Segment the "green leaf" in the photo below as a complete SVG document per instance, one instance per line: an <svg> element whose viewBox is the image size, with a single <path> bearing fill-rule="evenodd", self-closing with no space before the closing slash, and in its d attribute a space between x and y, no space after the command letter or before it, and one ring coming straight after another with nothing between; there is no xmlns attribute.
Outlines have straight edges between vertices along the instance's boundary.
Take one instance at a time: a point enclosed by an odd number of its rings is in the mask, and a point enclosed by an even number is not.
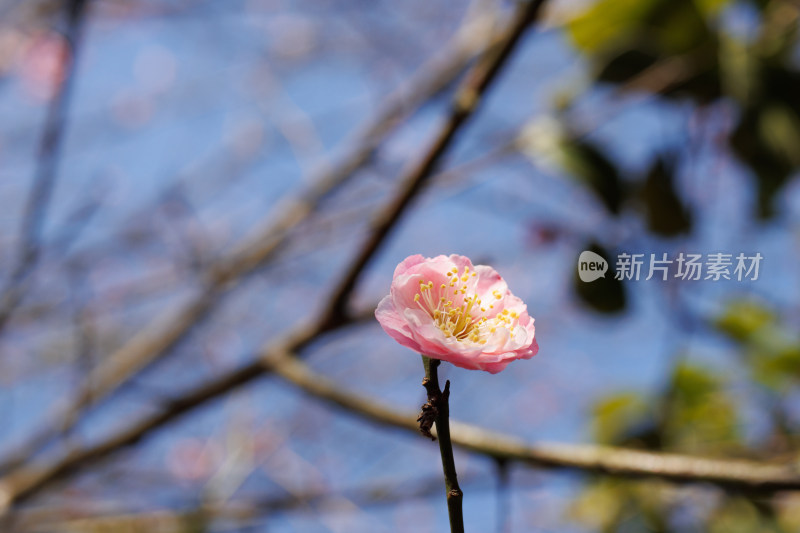
<svg viewBox="0 0 800 533"><path fill-rule="evenodd" d="M720 78L718 38L708 21L727 1L658 0L628 1L601 0L569 22L568 31L577 49L591 57L597 80L614 83L625 83L653 67L653 72L647 72L647 81L636 85L640 89L658 91L667 97L682 98L687 95L701 103L713 101L722 95Z"/></svg>
<svg viewBox="0 0 800 533"><path fill-rule="evenodd" d="M599 70L596 76L597 81L620 84L626 82L654 64L659 58L654 54L638 48L626 48L616 55L612 55Z"/></svg>
<svg viewBox="0 0 800 533"><path fill-rule="evenodd" d="M630 46L632 40L638 40L642 43L650 43L660 54L679 54L694 48L708 40L710 33L706 20L716 15L729 0L599 0L567 23L567 34L578 50L592 55Z"/></svg>
<svg viewBox="0 0 800 533"><path fill-rule="evenodd" d="M641 425L648 413L647 405L638 394L630 392L623 392L607 396L599 401L594 407L593 420L593 434L596 441L605 444L620 444L633 434Z"/></svg>
<svg viewBox="0 0 800 533"><path fill-rule="evenodd" d="M753 364L757 379L762 383L776 390L780 390L790 386L800 378L800 344L782 346L773 354L762 353L753 357Z"/></svg>
<svg viewBox="0 0 800 533"><path fill-rule="evenodd" d="M725 312L714 321L716 327L739 342L747 342L762 328L775 322L776 316L768 309L756 301L748 300L734 300L727 305Z"/></svg>
<svg viewBox="0 0 800 533"><path fill-rule="evenodd" d="M739 447L738 422L737 410L732 399L724 389L721 381L711 370L686 363L681 363L676 366L672 379L670 394L665 407L665 416L663 428L665 442L668 448L689 453L727 453Z"/></svg>
<svg viewBox="0 0 800 533"><path fill-rule="evenodd" d="M789 179L797 170L800 165L800 152L796 148L800 143L800 95L800 74L781 65L765 62L761 66L757 93L751 97L750 104L744 111L738 125L730 138L730 144L739 159L753 170L757 178L758 198L758 216L764 219L772 217L775 212L775 200Z"/></svg>
<svg viewBox="0 0 800 533"><path fill-rule="evenodd" d="M775 521L774 517L757 508L754 503L743 498L737 497L724 500L709 518L709 533L778 533L782 531Z"/></svg>
<svg viewBox="0 0 800 533"><path fill-rule="evenodd" d="M587 10L570 21L567 25L567 32L575 46L583 52L595 53L616 43L637 28L644 17L652 8L655 0L599 0L593 4Z"/></svg>
<svg viewBox="0 0 800 533"><path fill-rule="evenodd" d="M754 99L759 89L759 67L756 55L751 47L737 39L726 36L720 34L720 52L719 59L721 83L725 94L734 97L740 104L750 104Z"/></svg>
<svg viewBox="0 0 800 533"><path fill-rule="evenodd" d="M800 340L784 331L778 323L776 315L758 302L745 300L738 300L730 303L725 311L714 322L716 328L742 344L755 377L761 383L776 390L782 390L795 384L800 377Z"/></svg>

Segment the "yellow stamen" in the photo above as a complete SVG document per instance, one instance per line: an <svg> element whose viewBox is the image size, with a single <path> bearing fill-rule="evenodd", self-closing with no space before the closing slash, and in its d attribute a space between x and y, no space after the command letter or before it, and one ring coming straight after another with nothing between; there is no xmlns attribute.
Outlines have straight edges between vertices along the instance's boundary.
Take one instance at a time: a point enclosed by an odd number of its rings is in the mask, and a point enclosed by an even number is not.
<svg viewBox="0 0 800 533"><path fill-rule="evenodd" d="M520 318L518 313L504 310L493 316L486 316L487 310L495 309L493 304L483 305L476 292L476 287L470 288L467 283L470 277L476 277L478 272L472 272L467 266L460 275L458 267L446 272L445 280L419 280L419 292L414 295L414 302L429 315L436 325L447 338L453 338L461 342L483 345L487 344L490 335L496 333L498 328L508 329L510 337L512 321ZM503 293L498 290L491 291L492 301L503 300ZM460 293L460 304L455 306L453 298ZM440 284L438 294L434 295L433 288L436 283ZM452 288L453 293L447 292Z"/></svg>

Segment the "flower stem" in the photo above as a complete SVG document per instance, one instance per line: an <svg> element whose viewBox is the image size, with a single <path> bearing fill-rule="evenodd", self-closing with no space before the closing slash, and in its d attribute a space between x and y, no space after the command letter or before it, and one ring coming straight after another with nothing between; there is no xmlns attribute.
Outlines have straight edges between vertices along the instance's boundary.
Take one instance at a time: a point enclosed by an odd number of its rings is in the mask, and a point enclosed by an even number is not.
<svg viewBox="0 0 800 533"><path fill-rule="evenodd" d="M449 427L449 379L446 383L443 391L439 388L438 370L441 361L422 356L425 372L423 384L427 392L429 406L433 407L432 411L435 416L435 422L442 462L444 476L451 533L464 533L464 526L462 507L463 494L458 484Z"/></svg>

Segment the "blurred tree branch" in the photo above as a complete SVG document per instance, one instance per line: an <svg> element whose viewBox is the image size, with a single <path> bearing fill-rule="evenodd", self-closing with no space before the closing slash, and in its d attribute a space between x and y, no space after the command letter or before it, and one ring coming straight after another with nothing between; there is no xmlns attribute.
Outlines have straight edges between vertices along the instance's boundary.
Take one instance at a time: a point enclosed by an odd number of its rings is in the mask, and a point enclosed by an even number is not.
<svg viewBox="0 0 800 533"><path fill-rule="evenodd" d="M226 297L253 272L257 271L270 263L280 271L268 280L267 290L286 282L287 278L300 279L297 272L291 270L291 266L297 266L297 257L285 262L287 254L297 253L297 246L318 250L325 241L334 241L327 228L336 226L341 233L344 225L340 225L341 218L332 222L326 218L330 205L326 205L327 195L345 183L347 178L367 166L381 147L385 138L402 121L429 99L448 88L448 86L466 67L479 48L486 44L486 34L476 39L465 23L442 56L445 60L430 71L431 78L417 79L402 89L419 95L419 100L408 102L408 94L394 101L390 98L385 109L358 134L343 155L317 173L328 177L340 172L341 181L331 184L327 191L322 188L326 184L314 185L296 201L280 206L286 209L254 226L252 234L238 241L233 248L216 248L214 256L220 260L209 260L212 256L204 240L196 253L189 247L187 257L192 258L190 272L185 278L178 267L186 267L183 263L167 269L168 275L161 278L161 287L173 289L170 294L189 288L194 291L176 307L166 309L161 305L150 322L150 316L145 317L146 325L138 334L121 343L115 335L126 325L114 315L114 323L106 317L101 325L92 323L99 314L92 302L87 302L79 287L77 288L70 283L71 276L64 276L74 298L68 301L57 290L47 295L36 294L40 282L43 290L52 265L59 269L59 247L67 248L76 238L67 232L55 242L40 237L36 239L37 254L31 264L36 267L36 276L30 276L17 285L8 285L22 295L6 317L1 316L5 300L0 300L0 330L9 321L24 334L35 329L29 326L36 325L29 317L27 323L20 316L30 312L25 306L46 309L42 302L57 302L46 312L46 320L54 319L59 331L51 337L58 337L50 351L62 349L57 343L61 340L64 314L75 313L74 331L80 335L82 328L86 334L67 346L69 352L81 356L87 351L80 346L94 348L94 352L107 351L112 355L73 391L77 394L68 398L63 409L55 409L42 425L35 426L32 437L0 465L0 525L6 512L12 518L24 518L31 511L20 504L65 481L69 482L69 489L81 485L69 477L76 472L92 472L93 485L97 488L114 478L103 468L103 461L122 449L153 436L159 428L171 427L173 432L179 428L170 425L201 406L208 406L212 401L228 397L237 409L241 407L241 390L256 379L274 373L281 380L293 384L307 394L384 427L406 430L410 436L417 426L412 415L375 402L372 397L352 393L349 382L337 382L317 373L300 360L309 346L332 330L353 324L357 320L372 317L372 310L351 310L352 297L376 253L387 243L397 224L414 205L420 193L436 179L435 173L460 130L474 112L528 23L520 21L526 10L533 10L532 21L540 3L519 4L519 10L505 32L498 33L479 63L459 87L450 112L428 143L422 145L419 159L414 159L400 174L404 180L396 184L396 191L388 196L389 202L377 210L362 245L346 260L340 276L333 275L333 290L328 298L313 301L321 306L321 313L312 317L311 322L296 328L287 326L288 333L282 332L275 339L269 339L250 360L234 370L227 369L213 375L208 381L174 392L166 401L159 391L138 391L136 399L149 402L147 409L139 413L140 417L120 421L106 433L85 441L69 438L74 429L91 429L95 418L90 416L90 408L107 399L113 408L125 398L108 398L126 384L133 384L140 372L174 351L194 328L210 323L209 331L203 331L201 351L180 355L208 357L210 367L216 365L218 353L224 352L226 357L230 348L234 351L240 340L238 337L251 334L240 323L236 329L226 329L231 323ZM670 483L705 483L734 492L742 492L760 512L771 520L783 497L794 500L800 492L774 493L800 490L800 470L793 460L790 443L791 427L782 428L787 440L778 446L764 444L762 439L757 451L753 445L742 442L740 447L722 447L726 442L739 444L738 434L709 433L710 437L704 435L704 428L732 428L738 422L730 413L736 412L719 399L725 400L715 378L702 381L707 373L710 378L714 378L714 370L697 373L691 383L697 386L692 402L689 402L697 410L690 423L682 423L680 411L688 411L689 407L675 408L670 405L683 400L665 397L671 395L674 384L665 393L661 402L666 407L643 410L640 417L637 406L623 405L616 413L626 426L617 430L619 438L603 437L599 430L596 442L612 445L598 446L526 442L505 434L495 433L484 428L453 422L452 441L463 449L493 460L502 466L498 472L503 472L504 465L516 462L542 468L567 469L601 476L587 485L611 485L625 488L605 494L604 507L620 507L605 514L615 514L615 520L630 520L629 508L641 506L648 524L659 530L672 526L668 519L682 510L669 498L650 490L653 487L667 486L657 482L647 482L642 492L653 492L643 498L634 497L631 501L628 487L639 486L616 478L640 477L668 481ZM708 74L713 83L706 80L698 84L716 95L719 64L724 52L708 54L704 47L668 51L648 59L648 67L636 69L636 74L613 81L615 87L607 99L612 101L601 105L600 120L594 119L591 130L605 123L610 114L616 114L629 98L618 98L631 91L643 91L644 97L635 101L651 101L654 98L682 102L688 84ZM76 274L86 274L86 279L93 277L101 281L105 276L101 269L84 270L94 258L108 261L115 254L129 253L132 241L121 241L120 245L112 242L117 237L113 233L103 247L92 248L88 254L84 248L75 258L66 257L63 266L77 268ZM643 204L636 186L631 186L620 201L610 202L602 193L611 189L617 179L593 182L585 180L597 195L610 209L614 222L624 223L630 211L641 208L648 217L651 204ZM797 85L779 77L777 86L789 88L778 113L758 107L752 110L751 123L743 122L739 129L749 134L758 129L759 120L771 119L765 123L765 131L776 132L770 139L774 140L781 126L793 125L780 121L777 124L771 120L792 115L787 106L792 103L791 88ZM440 172L446 181L459 182L464 187L460 175L522 148L516 134L496 148L462 166ZM617 175L617 162L613 153L596 143L589 142L584 148L594 148L595 152L585 150L579 154L592 163L592 169L598 169L600 175ZM188 518L190 521L176 527L205 527L192 521L198 517L206 521L208 514L228 512L227 503L211 498L204 503L197 504L198 514L192 514L194 507L184 514L185 509L167 513L177 518ZM579 141L588 136L590 128L573 129L566 111L580 113L580 108L560 107L559 122L565 121L562 143L583 144ZM84 523L88 527L127 527L127 524L136 524L135 527L156 527L148 521L148 516L126 515L110 517L109 523ZM646 25L640 24L646 30L642 34L645 40L655 42L659 39L650 38L657 33L652 26L667 26L665 13L673 9L670 2L661 2L663 10L652 14L654 19L647 18ZM290 428L282 428L288 436L295 430L315 433L322 430L301 416L291 421ZM159 227L150 220L144 225L122 219L119 227L136 228L140 235L161 233ZM183 227L175 218L169 230L178 230L178 239L164 243L158 253L180 247ZM78 209L75 218L78 233L94 215L94 205L85 211ZM720 154L735 117L726 117L726 124L718 125L726 131L723 134L712 128L707 133L720 135ZM353 210L347 216L362 218L371 207L361 198L355 210L351 204L344 208ZM783 48L775 43L783 40L783 31L776 31L777 38L771 37L754 48ZM765 418L778 426L789 420L779 408ZM691 28L679 20L668 25L677 27L670 32L687 36ZM471 139L471 146L494 146L496 138ZM726 495L718 499L722 504L714 504L713 513L734 500L745 499ZM778 26L789 25L797 18L771 14ZM704 91L690 92L701 110L709 101L703 99ZM790 375L796 365L790 366L797 358L784 358L782 372ZM146 275L152 277L153 271L158 271L163 258L155 257ZM621 183L633 184L633 175L624 175L627 171L620 165ZM442 83L436 91L423 94L426 82ZM665 206L664 197L651 192L647 200ZM517 218L519 212L511 209L493 218ZM498 197L493 197L493 202L482 202L483 198L474 199L484 209L491 209ZM232 182L220 180L218 190L233 191ZM70 497L70 490L59 493L59 501L77 501ZM668 154L655 156L658 164L676 154L671 149ZM187 461L195 460L186 449L178 450L180 442L176 444L176 455L186 453ZM252 316L237 308L237 319L253 320ZM587 94L609 77L600 74ZM507 196L519 207L524 202L513 192ZM149 252L158 239L140 240L138 246L145 241ZM118 289L95 294L95 298L106 299L109 293L119 292ZM675 3L679 7L688 5L689 13L694 13L692 1ZM791 155L791 141L777 146ZM587 178L573 168L564 170L566 174ZM18 351L9 332L10 351L13 356ZM592 24L602 24L607 17L592 16ZM448 60L453 59L453 72L447 80ZM724 103L725 113L730 113L736 102ZM235 477L235 488L225 494L232 495L243 478ZM81 318L77 311L90 309L93 312ZM202 422L217 413L200 413ZM41 342L18 343L28 350L28 346L42 344ZM375 165L372 175L383 174L383 169ZM139 291L137 304L149 299ZM465 54L460 63L454 59L460 50ZM687 126L694 128L694 120L710 120L709 117L695 118ZM656 176L674 177L669 169ZM603 241L602 246L611 241L619 243L619 236ZM110 335L101 329L108 324L113 329ZM187 195L187 202L195 204L198 198ZM131 464L134 474L141 474L136 463ZM134 312L125 316L137 320L141 317ZM775 394L776 402L786 399L783 394ZM699 410L707 406L725 408L716 410ZM598 529L610 530L621 526L608 525ZM703 458L703 456L731 457L731 459ZM671 437L688 435L684 442ZM743 138L743 145L752 146L755 144ZM148 451L157 444L156 441L145 446ZM39 332L49 327L43 320ZM110 303L117 306L117 312L128 306ZM45 197L42 210L45 213L48 201ZM672 451L673 449L682 453L662 453L660 450ZM740 65L739 80L746 70ZM583 236L580 230L572 230L574 235ZM645 231L640 232L643 240L649 237ZM355 224L350 224L347 229L352 234ZM785 141L798 137L786 134ZM659 212L670 211L674 206L668 206ZM670 484L666 493L676 492ZM701 17L698 27L706 28ZM220 311L213 322L208 318ZM749 457L751 460L734 459L733 457ZM197 360L181 360L185 365ZM95 285L90 285L83 292L91 291ZM704 503L691 503L699 509ZM734 92L747 94L746 88ZM49 354L44 354L41 358L34 359L37 363ZM117 486L116 494L126 489ZM678 156L682 165L686 156ZM387 167L396 163L387 159ZM593 227L587 229L593 233L599 228ZM170 374L160 374L162 378L170 378ZM596 425L600 417L590 419ZM144 287L151 291L154 283ZM308 502L298 501L299 505L308 505ZM774 335L761 335L774 340ZM327 204L336 204L337 197ZM679 241L679 245L688 244L688 241ZM799 353L794 345L792 354ZM149 480L155 486L159 480ZM81 262L91 256L89 263ZM219 169L212 172L224 175ZM247 289L239 288L238 295ZM96 336L95 325L101 334ZM209 448L211 440L203 444ZM591 178L599 173L588 173ZM750 530L746 524L739 527ZM137 278L141 272L133 272ZM708 520L716 529L716 523ZM768 3L774 7L778 2ZM498 473L498 479L503 477L502 473ZM720 90L723 99L726 93ZM544 213L535 213L540 218ZM47 444L58 444L47 448ZM588 155L595 155L594 161ZM746 314L752 319L753 313ZM173 285L168 287L164 281ZM183 439L183 427L180 432Z"/></svg>
<svg viewBox="0 0 800 533"><path fill-rule="evenodd" d="M35 172L23 214L14 262L0 297L0 334L5 327L27 291L31 275L36 268L42 253L41 234L57 177L69 103L74 82L77 61L89 0L70 0L65 2L66 28L59 63L51 82L54 93L48 109L37 153Z"/></svg>
<svg viewBox="0 0 800 533"><path fill-rule="evenodd" d="M414 416L382 407L371 399L352 394L312 372L291 354L293 350L302 348L324 330L344 323L343 317L331 322L330 316L342 312L342 305L333 305L318 323L304 330L299 330L285 341L267 348L260 360L195 389L175 400L160 413L142 420L99 444L76 450L50 465L22 469L4 480L5 498L8 504L33 494L72 470L133 443L192 409L270 371L274 372L308 392L381 424L402 428L416 433L417 427ZM783 465L736 460L707 459L675 454L665 454L602 446L557 444L531 446L508 437L463 424L453 423L452 440L463 448L499 459L519 461L538 466L577 469L610 475L654 477L677 482L708 482L727 488L768 493L781 490L794 490L800 488L800 477L795 470ZM401 192L378 219L383 221L352 264L335 294L345 302L361 271L380 245L383 237L376 239L376 235L387 235L434 166L439 153L449 144L449 140L434 143L423 163L412 169ZM452 127L453 122L447 122L444 132ZM456 104L455 115L463 109Z"/></svg>
<svg viewBox="0 0 800 533"><path fill-rule="evenodd" d="M331 299L323 321L328 325L334 324L338 317L346 316L346 304L362 271L425 183L465 122L474 114L487 90L493 82L525 31L538 15L543 0L534 0L520 4L509 25L492 45L488 47L482 58L469 73L455 95L449 116L423 157L410 168L398 194L388 208L380 213L374 224L375 230L351 265Z"/></svg>
<svg viewBox="0 0 800 533"><path fill-rule="evenodd" d="M129 513L90 510L77 515L73 508L56 506L26 510L19 515L16 525L19 532L42 531L43 527L67 526L72 531L107 531L112 528L118 530L125 527L168 532L185 533L187 525L199 516L212 520L216 518L235 521L242 525L258 521L268 520L272 513L306 509L312 506L322 510L334 508L345 501L360 508L370 508L397 504L401 502L420 499L439 494L441 490L441 480L436 476L429 478L423 478L411 484L375 484L334 491L324 489L293 491L285 496L243 497L229 502L207 501L195 508ZM480 479L467 479L472 490L491 490L491 485Z"/></svg>
<svg viewBox="0 0 800 533"><path fill-rule="evenodd" d="M73 428L86 409L103 398L172 349L217 306L224 295L244 278L268 262L286 241L291 231L314 213L316 207L335 190L343 185L362 167L366 165L383 140L407 117L426 102L447 88L484 46L484 40L460 31L441 53L430 59L407 83L389 96L373 118L347 144L350 148L334 162L323 166L312 180L313 185L299 198L286 203L278 217L268 216L252 234L236 245L231 253L210 267L201 286L191 298L174 309L169 309L155 319L125 344L103 360L87 378L84 386L49 417L18 450L0 463L0 474L20 464L59 434Z"/></svg>
<svg viewBox="0 0 800 533"><path fill-rule="evenodd" d="M710 483L729 489L768 493L784 490L800 490L800 474L794 466L741 460L709 459L678 454L649 452L619 447L560 443L530 445L515 438L456 421L451 421L451 439L454 444L467 450L499 459L517 461L539 467L570 468L613 476L638 477L651 477L677 482L697 482ZM400 428L418 435L419 429L415 414L402 412L383 406L374 399L351 393L345 388L314 372L290 353L276 352L263 361L270 369L305 392L339 406L352 413L383 425Z"/></svg>
<svg viewBox="0 0 800 533"><path fill-rule="evenodd" d="M651 452L608 446L555 443L529 444L512 437L467 424L451 421L451 442L465 450L506 461L514 461L537 467L572 469L611 476L632 477L650 477L678 483L707 483L731 490L766 494L789 490L800 490L800 475L794 466L753 461L704 458L678 454ZM7 512L9 506L31 496L72 471L135 443L156 429L188 412L195 407L252 379L252 366L193 391L175 400L160 413L143 419L98 444L77 449L48 465L33 465L23 468L0 480L0 501ZM374 399L349 392L345 388L312 371L289 350L276 346L261 357L259 373L273 372L307 393L380 425L399 428L418 436L419 429L415 414L386 407ZM314 337L307 334L294 339L299 344Z"/></svg>
<svg viewBox="0 0 800 533"><path fill-rule="evenodd" d="M509 23L496 40L491 43L457 90L447 119L421 159L406 171L396 194L378 214L373 232L348 266L333 292L330 303L317 320L290 333L283 339L268 344L264 353L281 353L286 350L298 351L326 331L345 324L349 319L346 304L361 273L432 173L440 160L450 147L457 133L477 109L482 97L494 81L524 33L536 19L543 0L520 3ZM264 374L267 370L257 358L252 363L197 388L172 402L162 412L138 422L98 445L67 453L46 466L21 466L0 482L0 515L17 501L33 494L78 465L101 457L119 448L136 442L146 434L209 400L232 390ZM168 335L142 340L145 349L135 352L135 358L126 353L116 365L101 367L101 391L108 391L155 357L153 348L166 349L176 334L168 329ZM228 268L222 267L211 276L220 289L250 270L278 246L273 239L233 256L237 259ZM202 298L180 316L181 333L194 325L190 314L205 312L206 300ZM312 211L307 202L301 205L300 218ZM293 224L298 218L290 215L284 226ZM316 191L315 198L325 195Z"/></svg>

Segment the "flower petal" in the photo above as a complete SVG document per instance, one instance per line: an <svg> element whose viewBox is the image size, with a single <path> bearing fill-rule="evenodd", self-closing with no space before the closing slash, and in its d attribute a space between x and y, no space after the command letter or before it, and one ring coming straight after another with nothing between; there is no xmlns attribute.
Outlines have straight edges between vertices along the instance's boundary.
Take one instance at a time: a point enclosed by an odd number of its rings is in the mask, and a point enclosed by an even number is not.
<svg viewBox="0 0 800 533"><path fill-rule="evenodd" d="M459 367L496 373L502 371L512 360L532 358L538 351L533 318L528 313L525 303L511 293L505 281L493 268L481 265L474 266L467 256L454 255L425 258L420 255L409 256L396 267L389 295L382 300L376 310L376 317L385 331L401 344L427 356L450 362Z"/></svg>
<svg viewBox="0 0 800 533"><path fill-rule="evenodd" d="M408 323L396 311L390 296L386 296L380 302L375 312L375 316L385 332L402 345L407 347L415 351L420 352L421 348L415 340Z"/></svg>
<svg viewBox="0 0 800 533"><path fill-rule="evenodd" d="M393 278L397 278L398 276L403 274L410 268L425 261L425 259L421 254L417 254L408 257L398 264L394 272Z"/></svg>

